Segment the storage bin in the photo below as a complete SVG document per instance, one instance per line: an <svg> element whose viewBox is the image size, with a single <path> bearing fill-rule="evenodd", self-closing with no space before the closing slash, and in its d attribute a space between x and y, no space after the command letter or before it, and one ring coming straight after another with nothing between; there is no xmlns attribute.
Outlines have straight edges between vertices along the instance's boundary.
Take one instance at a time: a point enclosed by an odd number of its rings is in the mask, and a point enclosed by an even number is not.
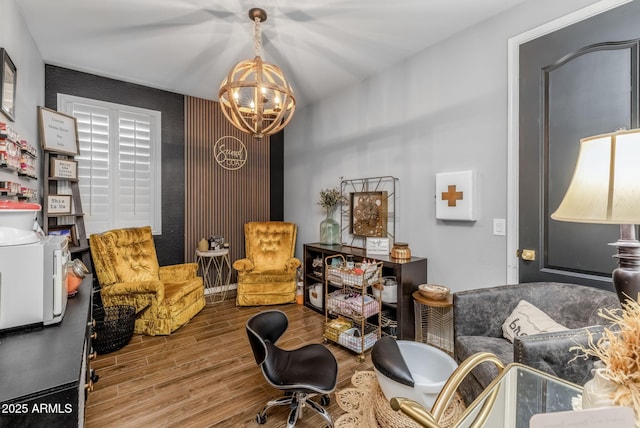
<svg viewBox="0 0 640 428"><path fill-rule="evenodd" d="M96 322L95 328L96 338L92 340L91 344L94 350L99 354L106 354L118 350L127 344L133 335L135 318L135 307L123 305L121 306L93 306L93 317Z"/></svg>
<svg viewBox="0 0 640 428"><path fill-rule="evenodd" d="M309 296L309 302L314 306L318 308L322 308L323 285L322 283L316 283L308 289Z"/></svg>
<svg viewBox="0 0 640 428"><path fill-rule="evenodd" d="M395 276L383 276L381 283L375 284L372 287L372 291L375 296L381 298L382 302L387 303L397 303L397 281ZM378 288L382 286L382 290Z"/></svg>
<svg viewBox="0 0 640 428"><path fill-rule="evenodd" d="M355 327L344 331L339 335L338 343L347 348L358 353L362 353L372 347L378 339L377 327L367 324L365 328L364 337L362 337L359 328Z"/></svg>
<svg viewBox="0 0 640 428"><path fill-rule="evenodd" d="M349 320L339 317L328 322L325 326L325 332L324 337L334 342L338 342L341 333L351 328L353 323Z"/></svg>
<svg viewBox="0 0 640 428"><path fill-rule="evenodd" d="M347 294L342 290L337 290L328 295L327 302L327 310L331 313L343 315L355 318L369 317L378 313L379 307L378 302L372 297L367 295L363 296L357 293L351 294Z"/></svg>

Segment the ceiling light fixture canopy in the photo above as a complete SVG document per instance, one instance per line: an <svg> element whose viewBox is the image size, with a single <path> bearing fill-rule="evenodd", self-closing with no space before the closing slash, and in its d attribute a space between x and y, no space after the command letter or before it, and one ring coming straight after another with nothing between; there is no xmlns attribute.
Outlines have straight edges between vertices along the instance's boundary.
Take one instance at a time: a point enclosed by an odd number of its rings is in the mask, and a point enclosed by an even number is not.
<svg viewBox="0 0 640 428"><path fill-rule="evenodd" d="M218 95L220 104L224 115L235 127L258 138L277 133L287 125L293 116L295 109L295 99L292 88L285 78L280 68L262 60L262 46L261 23L267 20L267 14L263 9L253 8L249 10L249 17L254 23L254 42L255 58L251 60L244 60L233 66L221 84Z"/></svg>

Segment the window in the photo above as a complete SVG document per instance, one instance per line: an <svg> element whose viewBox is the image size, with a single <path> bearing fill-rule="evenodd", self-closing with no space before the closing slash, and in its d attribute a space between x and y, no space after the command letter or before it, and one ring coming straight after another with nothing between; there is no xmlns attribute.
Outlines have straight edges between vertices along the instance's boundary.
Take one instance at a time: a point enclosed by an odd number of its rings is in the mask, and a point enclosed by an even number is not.
<svg viewBox="0 0 640 428"><path fill-rule="evenodd" d="M73 116L77 119L80 154L75 158L78 162L78 176L81 200L87 234L103 232L112 228L151 226L154 234L161 234L161 165L160 158L161 136L161 112L61 94L58 94L58 110Z"/></svg>

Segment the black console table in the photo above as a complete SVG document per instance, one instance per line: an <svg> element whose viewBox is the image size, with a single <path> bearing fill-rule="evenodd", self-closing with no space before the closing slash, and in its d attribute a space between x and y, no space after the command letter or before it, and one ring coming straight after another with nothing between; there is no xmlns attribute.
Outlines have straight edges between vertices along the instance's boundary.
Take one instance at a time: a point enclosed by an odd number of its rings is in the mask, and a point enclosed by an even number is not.
<svg viewBox="0 0 640 428"><path fill-rule="evenodd" d="M91 386L91 371L88 363L90 350L92 288L92 276L88 275L84 280L76 296L68 300L67 307L63 320L59 323L51 326L32 328L0 335L0 427L65 427L84 426L84 407L87 391Z"/></svg>

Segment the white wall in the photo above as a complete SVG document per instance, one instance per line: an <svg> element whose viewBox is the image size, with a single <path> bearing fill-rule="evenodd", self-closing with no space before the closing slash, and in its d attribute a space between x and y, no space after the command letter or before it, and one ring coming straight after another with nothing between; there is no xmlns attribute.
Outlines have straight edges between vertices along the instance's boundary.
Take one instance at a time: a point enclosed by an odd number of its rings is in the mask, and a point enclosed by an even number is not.
<svg viewBox="0 0 640 428"><path fill-rule="evenodd" d="M7 123L15 129L25 140L39 148L37 114L37 106L44 106L44 61L23 19L17 8L15 0L0 0L0 46L6 49L17 70L17 77L15 122L11 122L0 111L0 121ZM42 194L42 183L28 179L21 179L16 175L0 168L0 180L19 181L28 187L39 188L39 194Z"/></svg>
<svg viewBox="0 0 640 428"><path fill-rule="evenodd" d="M586 6L597 2L593 0L539 0L525 3L438 44L372 78L314 105L301 108L285 131L285 219L299 225L297 255L302 257L302 244L319 240L318 226L324 215L316 203L320 189L338 185L342 176L346 179L388 175L398 177L400 190L396 210L397 217L396 240L409 243L413 255L428 258L428 281L449 286L453 291L504 284L507 278L506 253L507 245L506 236L493 236L493 218L507 219L507 75L507 40L512 37ZM444 222L435 220L435 173L474 169L478 179L478 220L474 222Z"/></svg>

